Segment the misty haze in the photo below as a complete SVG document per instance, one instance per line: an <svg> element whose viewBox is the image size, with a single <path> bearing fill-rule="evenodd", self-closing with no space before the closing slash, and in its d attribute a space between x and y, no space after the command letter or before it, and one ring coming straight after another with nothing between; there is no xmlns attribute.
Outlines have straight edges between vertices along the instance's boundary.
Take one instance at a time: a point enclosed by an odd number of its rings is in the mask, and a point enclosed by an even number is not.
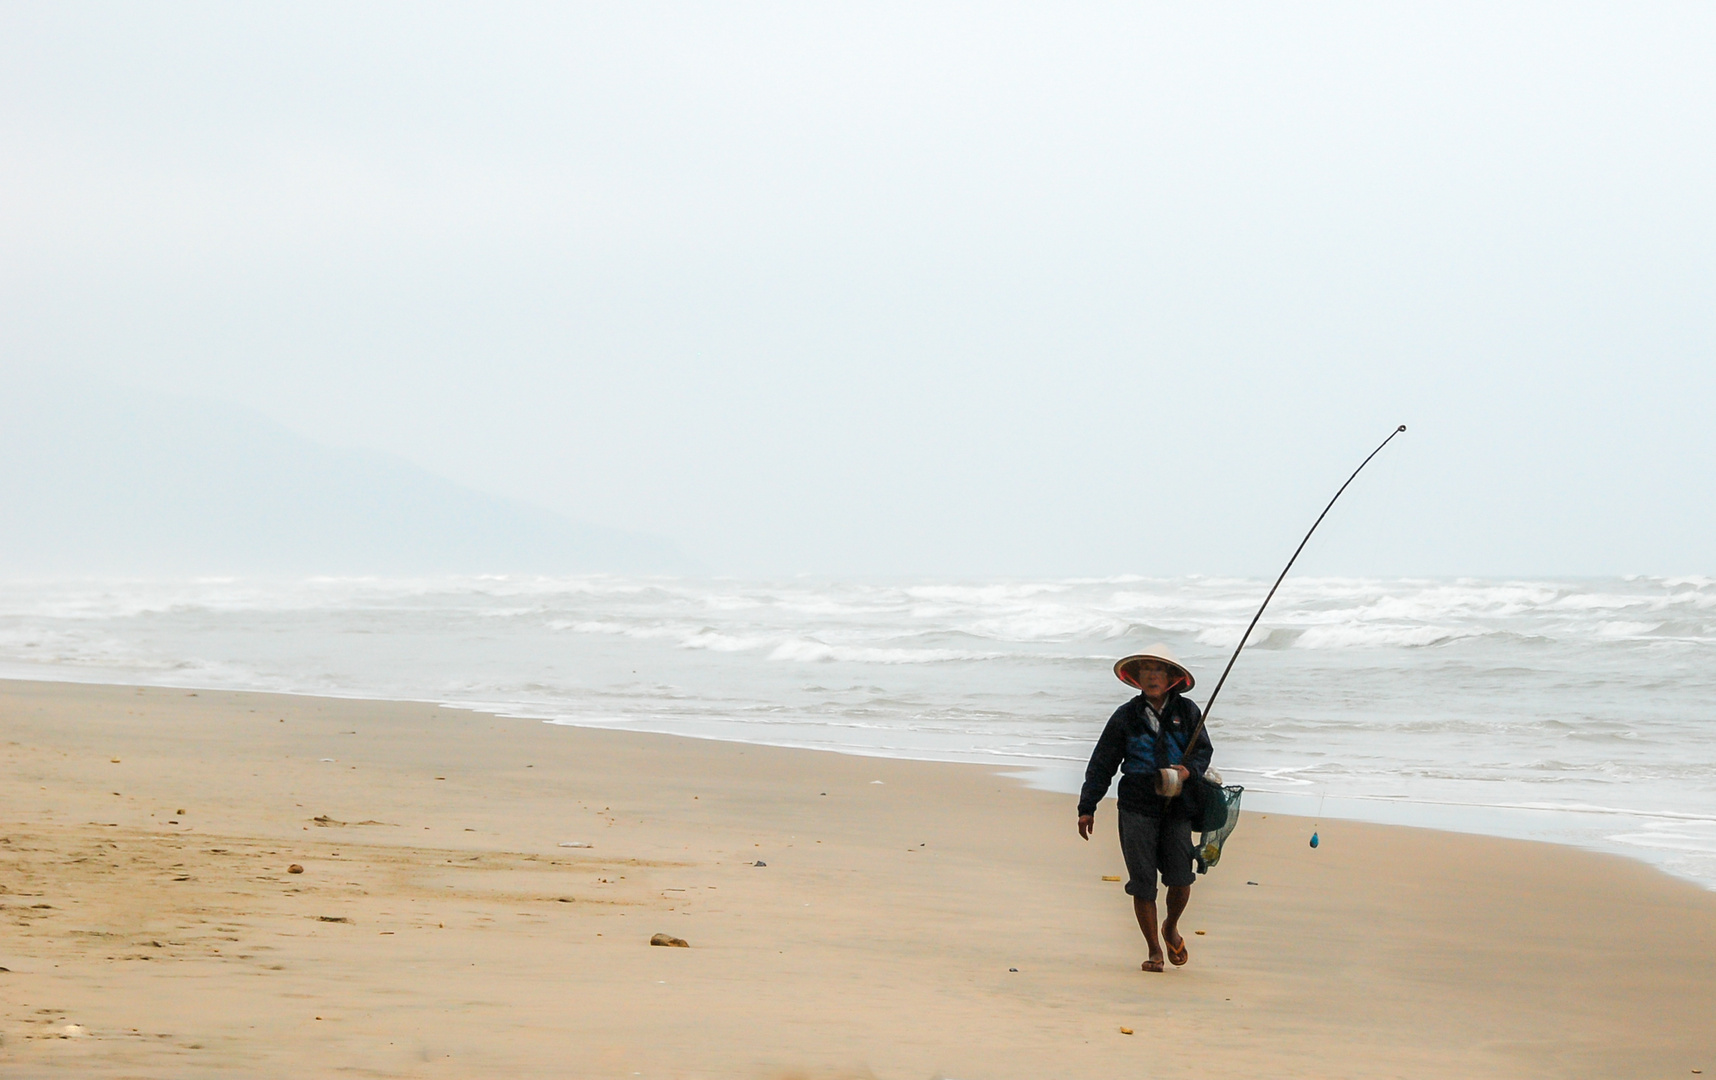
<svg viewBox="0 0 1716 1080"><path fill-rule="evenodd" d="M1716 499L1716 8L1694 3L1191 4L1 2L0 38L0 1074L74 1077L992 1077L1159 1075L1506 1078L1716 1075Z"/></svg>

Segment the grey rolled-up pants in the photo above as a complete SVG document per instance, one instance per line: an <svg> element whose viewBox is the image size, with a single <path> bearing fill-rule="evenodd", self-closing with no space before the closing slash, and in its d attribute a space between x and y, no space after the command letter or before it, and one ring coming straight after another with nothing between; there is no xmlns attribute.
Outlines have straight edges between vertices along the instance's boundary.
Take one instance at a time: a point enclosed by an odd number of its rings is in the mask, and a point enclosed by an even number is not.
<svg viewBox="0 0 1716 1080"><path fill-rule="evenodd" d="M1122 810L1117 811L1120 842L1129 877L1124 891L1136 898L1152 903L1156 898L1158 872L1164 887L1191 886L1196 879L1193 863L1193 850L1190 819L1183 815L1159 817Z"/></svg>

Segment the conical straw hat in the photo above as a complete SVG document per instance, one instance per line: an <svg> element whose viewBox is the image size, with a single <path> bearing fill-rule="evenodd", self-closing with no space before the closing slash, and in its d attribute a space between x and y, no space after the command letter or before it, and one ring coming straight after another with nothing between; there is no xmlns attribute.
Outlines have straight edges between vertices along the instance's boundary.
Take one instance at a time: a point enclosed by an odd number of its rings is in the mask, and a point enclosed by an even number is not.
<svg viewBox="0 0 1716 1080"><path fill-rule="evenodd" d="M1165 645L1157 644L1148 647L1140 652L1125 657L1115 663L1114 672L1121 681L1135 688L1142 688L1137 678L1135 667L1139 662L1146 660L1155 660L1169 665L1180 673L1181 681L1172 688L1187 692L1194 687L1195 681L1189 671Z"/></svg>

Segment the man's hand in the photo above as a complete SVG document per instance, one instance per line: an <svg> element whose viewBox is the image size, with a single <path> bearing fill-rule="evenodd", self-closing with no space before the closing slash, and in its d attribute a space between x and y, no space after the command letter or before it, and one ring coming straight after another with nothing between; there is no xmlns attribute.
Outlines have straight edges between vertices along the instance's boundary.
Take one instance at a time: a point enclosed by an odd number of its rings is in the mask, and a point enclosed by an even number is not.
<svg viewBox="0 0 1716 1080"><path fill-rule="evenodd" d="M1182 781L1189 779L1191 775L1188 768L1183 765L1175 765L1171 767L1179 774Z"/></svg>
<svg viewBox="0 0 1716 1080"><path fill-rule="evenodd" d="M1082 815L1078 817L1078 831L1082 839L1088 840L1089 837L1094 827L1094 815Z"/></svg>

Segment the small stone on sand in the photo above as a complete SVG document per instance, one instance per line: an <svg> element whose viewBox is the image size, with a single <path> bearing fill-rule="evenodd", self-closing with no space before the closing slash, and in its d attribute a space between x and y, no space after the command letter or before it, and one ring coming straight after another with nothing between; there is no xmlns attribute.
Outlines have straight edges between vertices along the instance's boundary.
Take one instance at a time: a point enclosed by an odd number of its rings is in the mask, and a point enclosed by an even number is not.
<svg viewBox="0 0 1716 1080"><path fill-rule="evenodd" d="M688 943L683 939L663 933L656 933L650 940L650 945L655 946L689 948Z"/></svg>
<svg viewBox="0 0 1716 1080"><path fill-rule="evenodd" d="M304 873L304 868L302 865L294 863L287 868L287 872L290 874L300 874Z"/></svg>
<svg viewBox="0 0 1716 1080"><path fill-rule="evenodd" d="M756 867L767 867L767 862L760 860L756 860L752 865Z"/></svg>
<svg viewBox="0 0 1716 1080"><path fill-rule="evenodd" d="M1121 1034L1128 1035L1134 1034L1133 1029L1126 1027L1120 1027L1119 1030Z"/></svg>

